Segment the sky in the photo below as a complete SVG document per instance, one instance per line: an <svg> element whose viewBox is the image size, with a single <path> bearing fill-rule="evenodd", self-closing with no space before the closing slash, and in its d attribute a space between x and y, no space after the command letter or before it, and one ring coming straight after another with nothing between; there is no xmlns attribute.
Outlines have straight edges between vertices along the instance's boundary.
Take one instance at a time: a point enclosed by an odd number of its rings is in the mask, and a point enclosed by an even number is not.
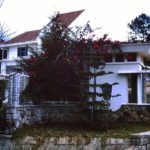
<svg viewBox="0 0 150 150"><path fill-rule="evenodd" d="M88 20L90 23L94 28L96 27L100 28L99 34L103 35L103 34L107 33L111 39L115 40L126 41L128 38L128 34L129 30L127 24L137 16L143 13L150 15L150 0L5 0L0 10L0 23L3 24L13 33L12 36L15 36L26 31L40 29L49 22L49 17L53 15L57 12L62 13L80 10L85 9L84 14L81 16L77 25L84 25Z"/></svg>

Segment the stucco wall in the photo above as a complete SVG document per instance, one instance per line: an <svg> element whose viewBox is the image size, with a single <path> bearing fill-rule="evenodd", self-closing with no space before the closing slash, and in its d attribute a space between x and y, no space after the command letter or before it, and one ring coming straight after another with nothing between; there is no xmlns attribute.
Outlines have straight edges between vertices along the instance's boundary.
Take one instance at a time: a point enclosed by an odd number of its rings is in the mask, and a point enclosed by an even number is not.
<svg viewBox="0 0 150 150"><path fill-rule="evenodd" d="M111 103L111 104L110 108L114 111L118 110L121 106L123 104L127 104L128 102L128 75L126 74L122 75L117 73L119 72L117 71L126 70L133 70L133 67L136 70L140 70L141 68L141 67L140 63L135 62L127 63L123 62L125 63L110 63L106 64L104 70L107 72L113 72L113 74L111 74L100 76L96 78L97 80L97 84L107 83L112 84L116 82L119 84L112 87L112 95L120 94L120 96L116 97L111 97L110 101ZM93 83L93 77L90 81L90 83ZM97 92L100 92L98 88L97 87ZM92 87L90 90L92 91ZM142 91L143 90L139 91L142 92Z"/></svg>
<svg viewBox="0 0 150 150"><path fill-rule="evenodd" d="M18 50L18 47L24 47L29 46L29 48L27 49L29 49L28 53L30 56L31 52L30 54L31 47L30 49L31 46L34 50L36 48L36 44L19 44L15 46L11 46L8 51L7 60L14 60L18 58L17 54Z"/></svg>

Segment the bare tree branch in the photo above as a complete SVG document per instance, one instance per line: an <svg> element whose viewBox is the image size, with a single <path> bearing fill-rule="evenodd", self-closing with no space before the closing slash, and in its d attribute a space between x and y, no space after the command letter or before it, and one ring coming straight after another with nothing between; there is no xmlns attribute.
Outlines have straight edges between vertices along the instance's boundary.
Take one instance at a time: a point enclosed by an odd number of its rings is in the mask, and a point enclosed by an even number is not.
<svg viewBox="0 0 150 150"><path fill-rule="evenodd" d="M1 24L0 22L0 43L5 41L7 37L8 38L11 34L12 35L12 33L10 33L9 29L4 25L6 24Z"/></svg>
<svg viewBox="0 0 150 150"><path fill-rule="evenodd" d="M5 24L0 23L0 43L4 42L9 36L13 34L14 33L10 33L9 30L5 25ZM0 0L0 9L2 7L4 0Z"/></svg>
<svg viewBox="0 0 150 150"><path fill-rule="evenodd" d="M1 8L4 1L5 0L0 0L0 8Z"/></svg>

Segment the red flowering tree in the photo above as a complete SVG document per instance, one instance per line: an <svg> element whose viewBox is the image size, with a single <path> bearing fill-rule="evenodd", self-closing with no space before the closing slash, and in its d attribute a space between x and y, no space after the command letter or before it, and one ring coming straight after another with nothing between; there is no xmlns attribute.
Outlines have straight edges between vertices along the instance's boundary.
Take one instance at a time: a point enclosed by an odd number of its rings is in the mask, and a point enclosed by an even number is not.
<svg viewBox="0 0 150 150"><path fill-rule="evenodd" d="M77 60L77 56L73 55L73 51L75 48L75 44L76 42L74 41L72 31L61 23L62 22L57 21L57 16L53 18L52 17L51 23L43 29L41 37L41 48L42 49L38 50L37 49L32 51L32 55L30 59L23 59L20 63L21 65L24 69L30 76L29 84L25 90L22 95L23 95L27 98L25 99L30 99L35 103L37 103L41 101L49 101L47 100L56 101L64 101L69 100L74 101L76 98L72 95L78 95L80 91L76 86L71 86L74 85L79 85L80 83L80 77L75 71L74 64L76 64Z"/></svg>
<svg viewBox="0 0 150 150"><path fill-rule="evenodd" d="M106 102L106 92L101 93L97 93L96 89L98 85L101 89L103 85L99 85L96 81L96 77L104 75L109 74L103 70L105 62L105 58L107 58L107 53L109 49L114 49L119 48L119 42L113 42L109 39L107 39L107 34L97 40L93 40L91 35L89 39L87 35L91 34L92 31L88 23L84 28L80 28L75 32L71 31L70 29L57 20L57 16L51 20L50 26L44 28L43 33L41 37L42 44L41 45L41 50L32 51L32 57L29 59L21 61L21 65L27 72L30 76L30 80L28 85L23 94L30 98L35 102L46 100L57 100L61 101L76 100L88 100L90 96L92 99L93 107L95 110L96 96L103 97L103 101ZM95 79L93 85L89 85L89 79L91 78ZM94 92L91 92L88 90L90 86L94 86ZM90 70L90 67L94 68L94 72ZM95 71L100 68L100 71Z"/></svg>

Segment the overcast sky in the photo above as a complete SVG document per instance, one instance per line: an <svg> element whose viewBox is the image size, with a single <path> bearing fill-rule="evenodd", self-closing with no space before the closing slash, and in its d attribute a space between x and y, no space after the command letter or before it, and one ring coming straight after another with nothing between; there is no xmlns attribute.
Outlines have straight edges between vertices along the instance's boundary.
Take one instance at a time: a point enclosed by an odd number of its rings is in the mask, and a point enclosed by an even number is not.
<svg viewBox="0 0 150 150"><path fill-rule="evenodd" d="M5 24L11 31L16 33L13 35L17 35L23 32L30 30L39 29L43 27L49 21L48 17L59 11L61 13L85 9L85 11L82 20L80 17L80 22L85 22L85 23L89 20L97 27L101 27L100 34L106 33L110 35L108 36L115 40L127 40L127 30L128 32L127 23L128 23L137 16L143 13L150 15L150 0L4 0L3 6L0 9L0 22Z"/></svg>

